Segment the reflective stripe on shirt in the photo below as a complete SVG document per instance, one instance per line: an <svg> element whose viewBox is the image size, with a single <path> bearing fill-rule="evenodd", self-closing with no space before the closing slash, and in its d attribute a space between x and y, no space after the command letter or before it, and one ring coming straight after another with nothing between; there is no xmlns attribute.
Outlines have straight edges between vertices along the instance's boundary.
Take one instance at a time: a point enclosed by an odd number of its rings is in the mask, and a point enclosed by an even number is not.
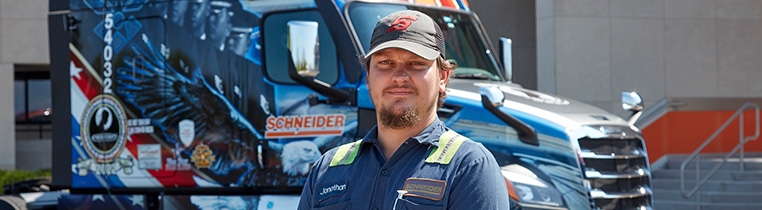
<svg viewBox="0 0 762 210"><path fill-rule="evenodd" d="M339 147L333 157L331 161L329 166L332 167L342 165L347 165L352 164L357 156L359 149L360 143L361 145L362 140L358 140L358 141L350 143L345 144Z"/></svg>
<svg viewBox="0 0 762 210"><path fill-rule="evenodd" d="M425 161L426 163L449 164L460 146L467 138L451 130L449 130L442 134L439 139L439 146L429 154ZM339 146L330 163L329 167L352 164L357 156L362 139L357 141Z"/></svg>
<svg viewBox="0 0 762 210"><path fill-rule="evenodd" d="M455 155L455 154L461 145L467 138L451 130L449 130L442 134L439 139L439 147L435 150L433 150L425 161L427 163L449 164Z"/></svg>

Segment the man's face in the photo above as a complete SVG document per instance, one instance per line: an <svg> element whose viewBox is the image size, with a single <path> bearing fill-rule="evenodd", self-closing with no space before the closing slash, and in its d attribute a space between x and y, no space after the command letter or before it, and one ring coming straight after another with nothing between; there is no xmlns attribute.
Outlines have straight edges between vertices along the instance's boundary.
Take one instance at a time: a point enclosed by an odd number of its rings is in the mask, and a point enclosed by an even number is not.
<svg viewBox="0 0 762 210"><path fill-rule="evenodd" d="M191 19L193 28L195 29L206 30L203 28L210 10L210 1L208 0L204 0L201 2L196 2L192 3L192 8Z"/></svg>
<svg viewBox="0 0 762 210"><path fill-rule="evenodd" d="M445 91L448 72L440 72L435 61L422 58L406 50L395 48L390 48L375 53L371 57L367 79L367 83L371 98L377 110L380 124L393 129L400 129L416 125L436 114L436 107L439 91Z"/></svg>
<svg viewBox="0 0 762 210"><path fill-rule="evenodd" d="M229 34L230 28L230 17L229 12L227 8L219 8L221 9L216 9L211 12L209 18L209 24L207 28L208 30L208 34L210 34L210 38L216 42L220 42Z"/></svg>
<svg viewBox="0 0 762 210"><path fill-rule="evenodd" d="M171 15L172 21L180 25L184 24L185 15L188 8L188 1L173 1L172 4L173 6Z"/></svg>
<svg viewBox="0 0 762 210"><path fill-rule="evenodd" d="M244 56L249 49L250 44L251 46L251 41L248 37L248 33L244 33L246 34L241 34L233 36L227 39L226 45L226 49L228 49L241 56Z"/></svg>

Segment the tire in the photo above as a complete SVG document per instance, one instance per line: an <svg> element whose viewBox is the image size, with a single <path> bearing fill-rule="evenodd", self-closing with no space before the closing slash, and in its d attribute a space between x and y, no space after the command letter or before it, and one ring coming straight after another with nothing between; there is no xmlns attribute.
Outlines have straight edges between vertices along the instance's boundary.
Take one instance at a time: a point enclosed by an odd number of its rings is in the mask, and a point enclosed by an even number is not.
<svg viewBox="0 0 762 210"><path fill-rule="evenodd" d="M3 195L1 196L0 197L0 210L27 210L26 202L20 197L17 196Z"/></svg>

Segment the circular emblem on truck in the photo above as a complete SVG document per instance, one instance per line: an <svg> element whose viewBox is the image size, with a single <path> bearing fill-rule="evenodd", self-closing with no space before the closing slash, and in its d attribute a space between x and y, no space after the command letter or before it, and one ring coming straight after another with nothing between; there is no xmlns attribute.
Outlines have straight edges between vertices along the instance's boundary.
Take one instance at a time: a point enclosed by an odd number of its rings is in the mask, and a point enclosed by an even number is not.
<svg viewBox="0 0 762 210"><path fill-rule="evenodd" d="M114 161L125 146L127 130L126 116L120 103L113 96L103 94L95 97L89 101L82 116L81 133L82 143L87 153L99 163L109 163Z"/></svg>

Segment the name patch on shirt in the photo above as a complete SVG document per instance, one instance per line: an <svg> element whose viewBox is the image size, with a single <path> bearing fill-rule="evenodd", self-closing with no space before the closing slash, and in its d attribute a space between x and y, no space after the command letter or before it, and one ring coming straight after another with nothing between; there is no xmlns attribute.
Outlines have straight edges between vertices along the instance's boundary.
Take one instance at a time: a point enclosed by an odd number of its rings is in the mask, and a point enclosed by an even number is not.
<svg viewBox="0 0 762 210"><path fill-rule="evenodd" d="M404 196L411 196L424 198L437 201L442 199L445 193L446 186L446 182L443 180L438 180L422 178L408 178L403 186L403 190L405 190L408 192Z"/></svg>
<svg viewBox="0 0 762 210"><path fill-rule="evenodd" d="M340 181L335 183L324 185L319 186L316 188L317 200L321 201L330 197L343 195L346 192L347 188L347 182L345 181Z"/></svg>

